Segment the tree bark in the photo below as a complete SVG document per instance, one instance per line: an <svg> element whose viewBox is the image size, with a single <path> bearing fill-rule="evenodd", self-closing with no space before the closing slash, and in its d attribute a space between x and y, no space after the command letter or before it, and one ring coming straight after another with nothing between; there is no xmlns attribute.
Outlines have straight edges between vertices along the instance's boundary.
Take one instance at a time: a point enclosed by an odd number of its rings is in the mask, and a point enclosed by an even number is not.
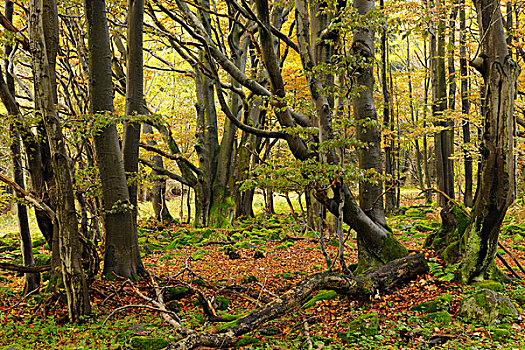
<svg viewBox="0 0 525 350"><path fill-rule="evenodd" d="M113 89L111 69L111 54L105 4L105 0L85 0L85 9L88 26L90 113L101 121L102 126L94 138L97 161L101 179L104 205L106 240L104 266L103 274L108 276L112 273L125 277L136 277L143 274L144 270L140 257L136 232L134 228L132 211L117 131L114 123L105 120L113 114Z"/></svg>
<svg viewBox="0 0 525 350"><path fill-rule="evenodd" d="M16 204L17 212L17 216L19 227L19 233L21 241L21 248L23 265L27 267L34 267L35 265L32 248L31 234L28 220L27 207L18 200ZM25 185L23 169L21 152L20 135L13 124L9 125L10 130L11 142L10 148L12 156L13 166L13 180L23 189L25 189ZM38 289L40 284L40 273L25 273L24 289L23 291L24 295ZM5 17L12 22L14 9L14 3L10 0L5 0ZM15 93L14 78L7 74L6 77L6 84L10 94L14 99ZM8 43L5 48L5 53L8 58L14 48ZM5 71L8 72L9 59L5 59ZM16 197L20 199L22 197L16 192ZM13 118L18 118L16 114Z"/></svg>
<svg viewBox="0 0 525 350"><path fill-rule="evenodd" d="M460 67L461 83L461 98L463 119L462 124L463 138L464 144L468 145L471 141L470 132L469 109L470 111L469 89L468 66L466 44L466 26L465 1L461 0L459 4L460 37L459 38ZM473 160L470 151L470 146L463 151L465 152L464 159L465 189L464 187L464 205L467 207L472 207L473 203Z"/></svg>
<svg viewBox="0 0 525 350"><path fill-rule="evenodd" d="M432 88L433 106L433 115L435 119L434 125L443 129L435 134L435 145L436 167L438 188L452 198L454 198L454 178L453 163L451 158L453 147L453 122L444 116L447 106L446 72L445 71L445 31L444 8L443 0L436 0L435 7L437 21L436 34L431 36L431 51L433 59L433 64L432 68L433 76ZM442 208L448 203L448 199L442 195L439 195L439 204Z"/></svg>
<svg viewBox="0 0 525 350"><path fill-rule="evenodd" d="M482 279L487 278L494 263L501 224L508 208L515 198L515 168L513 150L515 119L514 101L517 91L517 81L520 70L518 65L512 59L507 46L500 7L500 2L495 0L476 0L474 2L478 16L478 23L480 28L481 48L480 52L481 64L477 66L484 80L483 121L483 134L481 148L481 160L480 179L471 215L471 221L467 231L465 250L461 270L461 277L464 283Z"/></svg>
<svg viewBox="0 0 525 350"><path fill-rule="evenodd" d="M381 135L373 94L375 82L372 63L375 59L374 36L373 29L369 28L359 28L354 35L351 52L354 57L362 58L362 62L357 69L354 77L355 86L361 91L353 96L354 117L356 121L356 138L365 145L358 149L359 168L364 172L365 179L359 183L359 195L360 207L375 221L386 227L386 221L383 206L383 189L382 182L379 178L382 173ZM360 16L364 16L374 9L374 1L364 0L355 0L353 4Z"/></svg>
<svg viewBox="0 0 525 350"><path fill-rule="evenodd" d="M133 118L133 114L144 114L143 102L143 38L144 0L128 0L126 71L126 102L125 113L128 118ZM124 136L122 146L123 162L128 182L129 200L132 207L133 227L134 235L137 235L137 212L138 208L137 191L137 183L139 148L140 135L141 127L140 123L129 121L124 124Z"/></svg>
<svg viewBox="0 0 525 350"><path fill-rule="evenodd" d="M43 119L49 139L52 163L56 181L57 201L57 219L59 224L58 239L63 281L67 297L69 318L71 322L80 322L83 316L90 314L89 296L82 269L80 258L80 243L78 233L78 228L71 177L68 158L61 126L56 114L53 93L53 85L50 79L49 64L46 51L43 20L43 0L31 0L29 4L30 14L30 41L38 98L42 107Z"/></svg>

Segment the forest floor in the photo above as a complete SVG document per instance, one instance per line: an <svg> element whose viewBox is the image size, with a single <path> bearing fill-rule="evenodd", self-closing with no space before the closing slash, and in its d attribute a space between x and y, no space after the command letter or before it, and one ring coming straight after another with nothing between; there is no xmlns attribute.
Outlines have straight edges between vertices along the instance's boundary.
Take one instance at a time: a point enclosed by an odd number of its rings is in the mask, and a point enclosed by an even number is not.
<svg viewBox="0 0 525 350"><path fill-rule="evenodd" d="M303 232L291 215L259 216L255 219L238 221L228 230L196 229L183 224L157 225L152 220L142 219L139 238L144 264L151 278L137 282L119 280L107 281L97 276L89 281L93 314L80 325L72 325L65 322L67 311L64 305L64 296L46 293L25 297L21 295L23 276L0 270L0 349L160 349L181 339L181 335L154 311L146 308L127 308L109 315L118 308L127 305L148 304L142 295L155 299L154 284L165 287L164 297L167 307L177 313L186 328L210 332L220 329L223 323L210 321L203 308L198 295L210 299L219 316L230 319L248 313L286 291L310 274L326 270L327 265L314 233ZM503 325L487 325L470 323L457 314L462 300L475 292L476 287L459 285L451 281L454 273L429 251L422 250L422 245L429 232L440 225L437 209L413 205L388 219L395 234L409 250L423 252L429 262L431 272L389 294L358 298L338 297L329 291L320 291L299 310L267 323L256 331L239 339L236 348L266 349L370 349L426 348L436 346L447 349L525 349L525 325L519 320ZM502 243L510 253L500 252L511 265L515 265L509 254L525 265L525 209L517 203L509 213L502 231ZM19 251L6 249L16 238L16 233L3 231L0 235L0 261L16 262ZM413 308L418 305L444 295L448 298L439 316L435 318ZM523 308L517 300L525 301L525 283L518 282L504 286L503 294L511 298L521 314ZM367 320L378 320L376 331L355 336L348 326L363 315L368 315ZM345 257L348 264L357 263L356 243L351 233L346 243ZM337 246L335 237L325 237L326 251L333 260L336 256ZM38 253L38 261L44 263L49 254L43 245L34 248ZM494 329L507 328L509 332L503 333ZM498 260L504 272L508 272Z"/></svg>

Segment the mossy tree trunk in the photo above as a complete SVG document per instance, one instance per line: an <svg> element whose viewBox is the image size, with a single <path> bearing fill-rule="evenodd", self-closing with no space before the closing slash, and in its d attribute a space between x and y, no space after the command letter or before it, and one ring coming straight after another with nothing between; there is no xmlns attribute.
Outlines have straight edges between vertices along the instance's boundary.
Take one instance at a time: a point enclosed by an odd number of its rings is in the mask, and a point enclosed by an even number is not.
<svg viewBox="0 0 525 350"><path fill-rule="evenodd" d="M65 141L59 119L56 114L53 92L53 85L51 81L45 43L43 19L43 0L31 0L29 4L30 14L30 38L31 52L36 83L36 92L42 108L43 118L49 140L53 170L56 182L57 200L58 240L63 281L67 297L69 318L70 322L80 322L83 316L88 315L91 311L88 292L82 269L80 258L80 242L78 232L78 224L75 207L68 155L65 146Z"/></svg>
<svg viewBox="0 0 525 350"><path fill-rule="evenodd" d="M510 55L505 38L505 32L499 1L493 0L474 0L479 22L481 45L480 55L473 64L480 72L484 80L483 121L483 133L482 137L480 179L471 215L472 218L464 239L465 247L461 271L462 282L470 282L485 278L492 268L497 246L501 224L508 208L515 198L515 167L513 149L515 121L514 112L514 101L517 90L517 81L520 70Z"/></svg>

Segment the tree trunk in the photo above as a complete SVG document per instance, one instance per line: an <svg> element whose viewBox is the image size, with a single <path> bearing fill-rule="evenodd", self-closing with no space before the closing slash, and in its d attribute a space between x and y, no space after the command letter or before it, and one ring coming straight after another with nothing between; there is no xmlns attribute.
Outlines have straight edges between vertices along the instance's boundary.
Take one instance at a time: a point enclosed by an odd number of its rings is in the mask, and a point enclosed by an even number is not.
<svg viewBox="0 0 525 350"><path fill-rule="evenodd" d="M461 91L462 111L463 116L462 127L464 144L468 145L471 141L470 133L469 110L470 110L469 89L468 66L466 44L466 20L464 0L461 0L459 4L460 30L460 39L459 37L460 46L459 50L460 56ZM464 191L464 205L467 207L472 207L473 203L473 160L470 151L470 147L466 147L464 151L465 152L464 159L465 188Z"/></svg>
<svg viewBox="0 0 525 350"><path fill-rule="evenodd" d="M78 228L71 177L68 158L61 126L56 114L53 93L53 86L51 81L45 43L42 13L43 13L43 0L31 0L29 4L30 14L30 40L32 57L38 97L42 107L43 119L49 139L53 169L55 175L57 196L57 219L59 224L58 239L61 264L63 281L67 297L69 318L71 322L80 322L82 317L90 313L89 296L82 269L80 258L80 243L78 233Z"/></svg>
<svg viewBox="0 0 525 350"><path fill-rule="evenodd" d="M143 32L144 4L144 0L128 0L127 30L126 79L126 101L125 114L132 119L134 114L144 114L143 87L143 42L142 38ZM140 123L129 121L124 124L124 136L122 146L122 152L124 168L126 175L128 186L130 204L132 205L133 230L133 235L137 235L137 212L138 208L137 187L138 162L140 134L141 128Z"/></svg>
<svg viewBox="0 0 525 350"><path fill-rule="evenodd" d="M356 87L360 90L359 94L354 94L353 101L354 117L356 121L356 135L358 140L364 144L358 151L359 168L365 173L365 179L359 183L359 193L360 207L372 218L381 225L386 226L386 220L384 215L382 191L382 182L379 178L382 172L381 135L373 96L374 88L374 78L372 62L375 58L374 39L374 31L370 28L359 28L354 35L351 51L353 56L362 58L362 64L357 68L354 78ZM354 7L360 16L364 16L374 9L374 1L364 0L354 0Z"/></svg>
<svg viewBox="0 0 525 350"><path fill-rule="evenodd" d="M481 149L481 160L480 179L471 215L471 221L466 234L466 243L461 270L462 281L467 282L487 278L494 263L501 224L508 208L515 198L515 168L513 150L515 120L514 113L514 101L517 90L517 81L520 69L510 56L505 38L502 15L500 11L500 2L495 0L474 0L477 11L481 42L480 56L474 60L474 65L480 72L484 78L483 122L483 133Z"/></svg>
<svg viewBox="0 0 525 350"><path fill-rule="evenodd" d="M453 144L453 123L443 115L447 108L446 74L445 69L445 32L444 9L443 0L436 0L437 26L435 35L431 36L431 51L433 59L433 64L432 68L433 76L432 88L433 106L433 115L436 120L434 124L443 129L435 134L435 149L437 178L438 188L450 197L454 199L454 178L453 163L451 159ZM448 203L448 199L442 195L439 195L439 205L443 207Z"/></svg>
<svg viewBox="0 0 525 350"><path fill-rule="evenodd" d="M95 147L102 186L104 207L106 239L104 266L103 272L107 277L113 273L125 277L135 277L143 274L144 270L140 259L137 236L134 228L132 211L120 147L115 123L102 122L102 126L94 138ZM113 113L113 89L111 69L111 54L105 4L105 0L85 0L85 10L88 24L89 70L90 111L94 118L105 119Z"/></svg>
<svg viewBox="0 0 525 350"><path fill-rule="evenodd" d="M391 130L392 118L392 107L390 91L388 87L387 74L389 62L388 59L388 40L387 38L388 30L385 25L382 31L381 36L381 82L383 98L383 125L386 130ZM385 136L385 144L384 148L385 156L385 174L388 178L385 182L385 190L387 191L385 194L385 210L390 213L395 207L395 193L393 185L394 175L393 166L394 168L394 161L392 151L394 147L393 142L393 135ZM380 8L384 10L384 0L380 0Z"/></svg>
<svg viewBox="0 0 525 350"><path fill-rule="evenodd" d="M166 180L162 178L158 178L154 180L151 198L152 204L156 219L161 222L167 221L168 222L172 222L173 218L168 209L165 198L166 186ZM156 166L162 168L164 168L162 156L156 155L151 157L151 159ZM143 129L144 133L148 135L153 136L153 130L150 124L143 124ZM147 139L147 144L151 146L155 146L156 144L155 140L151 139ZM181 185L181 195L183 196L185 186ZM159 173L152 169L152 175L160 175ZM181 214L182 212L183 204L181 200ZM182 214L181 216L181 222L182 220Z"/></svg>
<svg viewBox="0 0 525 350"><path fill-rule="evenodd" d="M232 198L236 173L232 169L234 150L236 150L235 137L238 128L227 118L225 119L224 130L217 157L217 167L213 182L212 191L212 200L210 211L209 225L212 227L225 227L233 222L235 211L235 202ZM238 24L234 23L229 31L228 40L233 62L239 70L245 71L249 42L250 38L247 34ZM240 120L242 109L242 100L238 94L232 93L230 98L229 105L232 114ZM230 77L230 84L236 88L240 88L240 85L234 78ZM228 6L229 12L233 16L235 10Z"/></svg>
<svg viewBox="0 0 525 350"><path fill-rule="evenodd" d="M28 267L35 266L32 248L31 234L28 220L27 209L25 205L18 201L16 204L17 210L17 216L19 227L19 233L21 241L21 248L23 265ZM12 156L13 166L13 180L23 189L25 189L25 185L21 152L20 136L14 125L10 123L10 129L11 143L10 148ZM38 289L40 284L40 273L25 273L24 289L22 293L26 294ZM5 17L12 22L13 17L14 5L11 0L6 0L5 5ZM9 92L14 100L15 90L14 79L8 73L6 76L6 84ZM8 43L5 48L5 53L8 58L14 48ZM5 60L5 70L8 72L9 59ZM21 196L16 195L18 199ZM13 118L17 118L16 114Z"/></svg>

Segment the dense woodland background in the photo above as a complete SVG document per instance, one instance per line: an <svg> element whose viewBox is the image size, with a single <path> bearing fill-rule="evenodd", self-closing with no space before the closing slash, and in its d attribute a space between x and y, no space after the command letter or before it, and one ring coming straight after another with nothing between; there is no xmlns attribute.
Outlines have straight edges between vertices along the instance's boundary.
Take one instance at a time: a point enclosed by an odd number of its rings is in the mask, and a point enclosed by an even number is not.
<svg viewBox="0 0 525 350"><path fill-rule="evenodd" d="M32 0L28 3L6 0L0 20L3 29L0 97L2 101L1 172L4 229L0 230L1 290L8 295L0 321L15 335L24 313L38 314L39 322L70 322L75 329L99 329L78 347L140 348L140 342L161 348L218 347L256 345L260 336L284 342L277 348L375 346L386 340L394 347L402 343L449 343L458 347L467 339L477 346L499 346L509 339L524 340L518 317L524 271L521 240L525 233L523 139L525 128L521 66L525 56L523 29L525 2L501 2L493 0L357 1L180 0L78 1ZM128 321L136 328L116 329L113 342L103 340L106 321L122 311L140 317L160 316L148 331L141 322ZM287 339L282 329L253 338L240 336L266 329L263 325L292 311L301 334ZM306 310L324 301L317 311L340 314L327 333L319 336ZM400 302L394 313L348 314L337 295L349 297L351 307L380 311L383 292L394 296L382 306ZM468 297L495 300L480 317L470 315ZM235 272L242 266L271 271L268 285L246 271ZM411 295L422 303L432 298L441 307L419 307L405 299ZM429 332L418 328L427 320L442 324ZM486 328L459 326L455 320L482 324ZM257 283L258 295L238 284ZM386 322L404 323L394 331ZM37 338L35 348L50 346ZM394 333L377 334L379 326ZM221 280L240 280L221 287ZM283 287L281 276L294 282ZM239 297L253 305L242 307ZM161 337L143 338L152 332ZM231 300L222 295L229 288Z"/></svg>

